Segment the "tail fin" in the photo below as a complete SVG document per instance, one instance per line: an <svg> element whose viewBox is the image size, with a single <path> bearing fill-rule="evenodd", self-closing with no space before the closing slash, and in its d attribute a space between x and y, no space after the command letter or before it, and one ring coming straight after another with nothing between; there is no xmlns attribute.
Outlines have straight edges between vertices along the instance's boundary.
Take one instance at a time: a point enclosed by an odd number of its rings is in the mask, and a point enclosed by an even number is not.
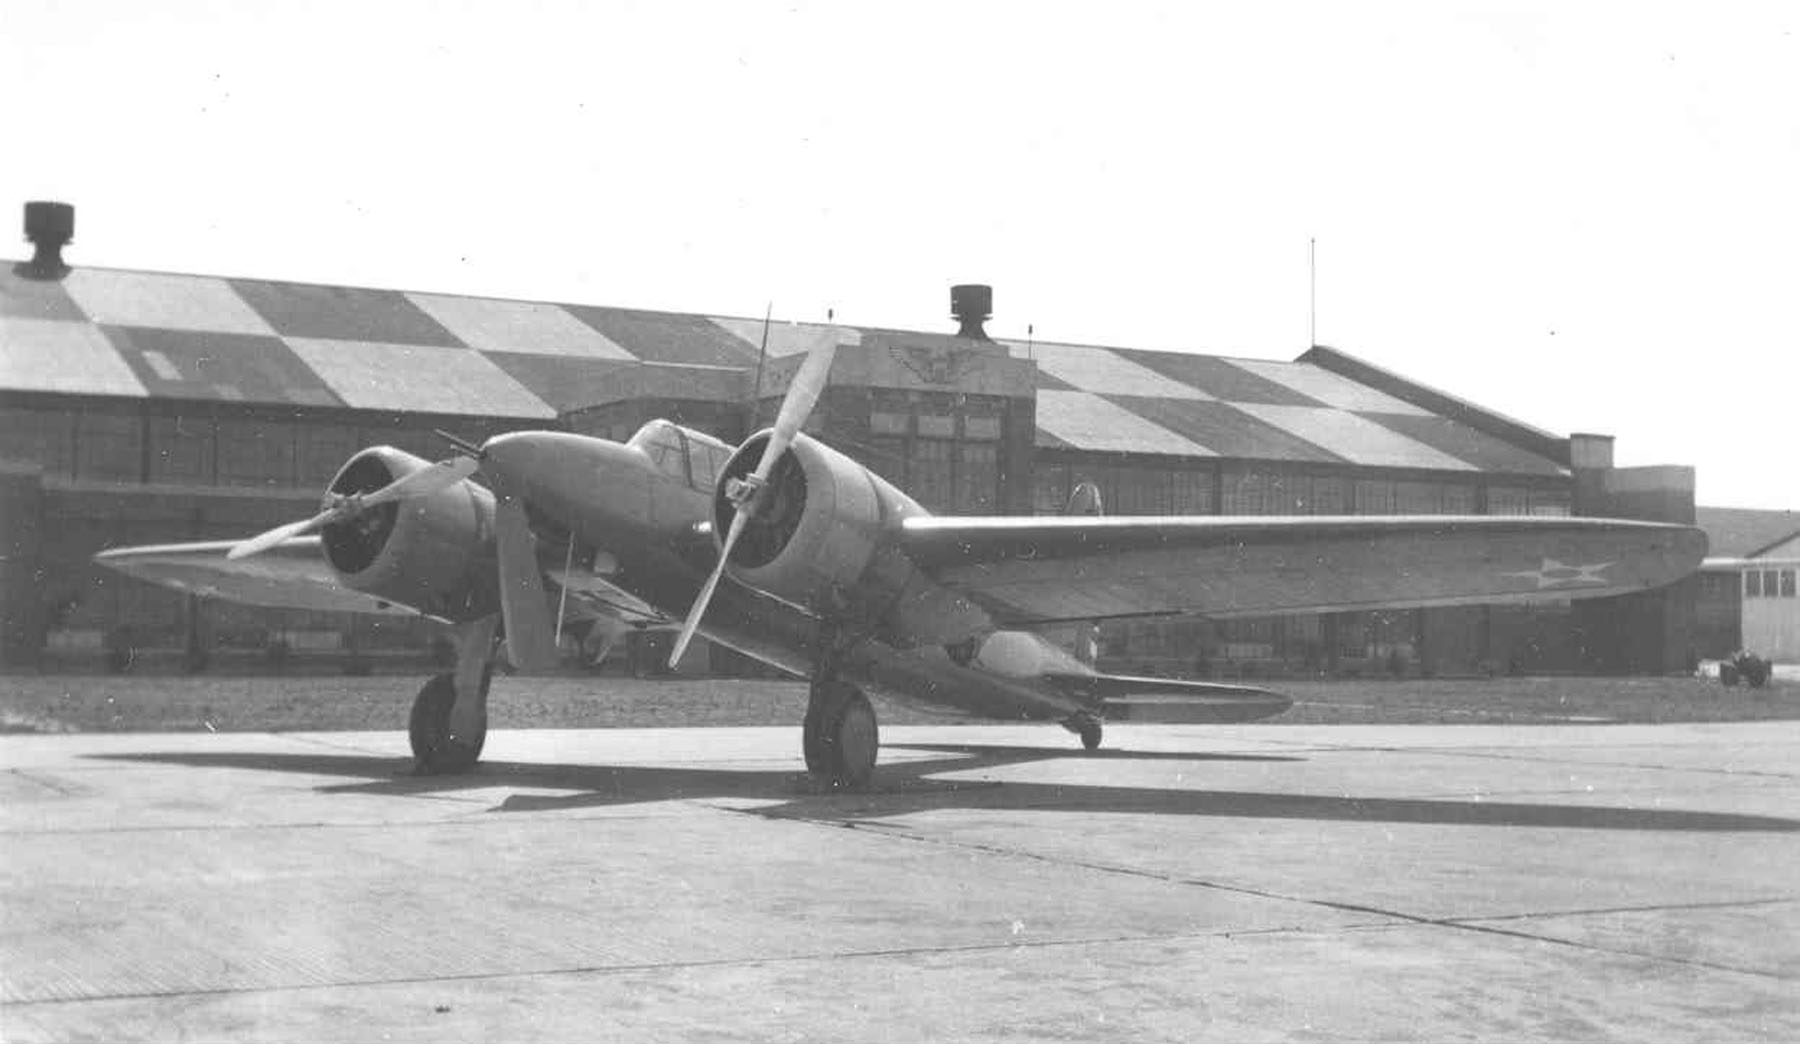
<svg viewBox="0 0 1800 1044"><path fill-rule="evenodd" d="M1096 484L1090 481L1083 481L1076 486L1063 513L1070 516L1102 516L1104 512L1101 494Z"/></svg>

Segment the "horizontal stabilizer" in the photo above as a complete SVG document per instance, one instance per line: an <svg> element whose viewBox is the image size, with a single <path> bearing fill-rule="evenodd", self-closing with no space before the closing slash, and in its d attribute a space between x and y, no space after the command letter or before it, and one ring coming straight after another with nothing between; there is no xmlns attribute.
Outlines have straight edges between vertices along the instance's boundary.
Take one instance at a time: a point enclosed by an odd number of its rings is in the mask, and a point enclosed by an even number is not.
<svg viewBox="0 0 1800 1044"><path fill-rule="evenodd" d="M1283 713L1292 706L1291 698L1259 687L1165 678L1094 674L1050 675L1050 680L1070 692L1100 701L1107 721L1127 721L1168 724L1221 724L1253 721Z"/></svg>

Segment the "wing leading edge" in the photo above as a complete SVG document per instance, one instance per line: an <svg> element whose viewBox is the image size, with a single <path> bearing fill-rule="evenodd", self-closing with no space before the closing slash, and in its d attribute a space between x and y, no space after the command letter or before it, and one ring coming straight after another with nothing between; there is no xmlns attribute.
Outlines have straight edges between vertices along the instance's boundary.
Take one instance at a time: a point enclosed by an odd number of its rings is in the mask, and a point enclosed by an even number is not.
<svg viewBox="0 0 1800 1044"><path fill-rule="evenodd" d="M136 578L195 595L270 608L418 615L414 609L385 601L341 585L325 560L320 536L287 538L254 557L233 559L226 557L239 541L218 541L118 548L95 554L94 562Z"/></svg>
<svg viewBox="0 0 1800 1044"><path fill-rule="evenodd" d="M1608 519L1473 516L1197 517L1088 518L1049 516L1009 518L930 517L906 520L903 539L908 554L943 584L989 610L1000 622L1014 626L1123 617L1195 613L1217 617L1518 602L1617 595L1663 586L1696 570L1705 554L1706 537L1694 527Z"/></svg>

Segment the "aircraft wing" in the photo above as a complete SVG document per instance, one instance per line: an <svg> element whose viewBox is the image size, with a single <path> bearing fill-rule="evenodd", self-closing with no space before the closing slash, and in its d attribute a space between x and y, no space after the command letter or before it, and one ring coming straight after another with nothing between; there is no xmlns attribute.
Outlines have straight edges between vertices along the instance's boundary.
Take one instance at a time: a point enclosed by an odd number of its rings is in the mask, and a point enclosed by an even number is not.
<svg viewBox="0 0 1800 1044"><path fill-rule="evenodd" d="M1616 595L1662 586L1695 571L1706 552L1706 536L1694 527L1607 519L1473 516L1337 517L1047 517L984 518L927 517L906 520L902 542L911 557L943 584L986 609L1001 623L1020 627L1053 622L1192 613L1214 617L1499 603Z"/></svg>
<svg viewBox="0 0 1800 1044"><path fill-rule="evenodd" d="M97 553L94 562L134 577L195 595L272 608L417 615L416 609L366 595L341 585L324 559L320 536L292 537L255 556L230 561L225 557L238 541L221 541L118 548Z"/></svg>

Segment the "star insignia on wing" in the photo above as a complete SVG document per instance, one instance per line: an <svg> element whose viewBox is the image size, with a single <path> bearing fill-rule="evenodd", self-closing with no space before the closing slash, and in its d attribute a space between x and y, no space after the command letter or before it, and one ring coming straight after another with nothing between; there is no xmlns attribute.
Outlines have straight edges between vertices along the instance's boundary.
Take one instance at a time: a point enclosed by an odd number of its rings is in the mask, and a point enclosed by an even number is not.
<svg viewBox="0 0 1800 1044"><path fill-rule="evenodd" d="M1538 589L1585 583L1605 584L1609 580L1601 573L1616 563L1606 562L1583 565L1566 564L1556 559L1545 558L1537 570L1505 573L1500 575L1511 577L1517 577L1534 581Z"/></svg>

